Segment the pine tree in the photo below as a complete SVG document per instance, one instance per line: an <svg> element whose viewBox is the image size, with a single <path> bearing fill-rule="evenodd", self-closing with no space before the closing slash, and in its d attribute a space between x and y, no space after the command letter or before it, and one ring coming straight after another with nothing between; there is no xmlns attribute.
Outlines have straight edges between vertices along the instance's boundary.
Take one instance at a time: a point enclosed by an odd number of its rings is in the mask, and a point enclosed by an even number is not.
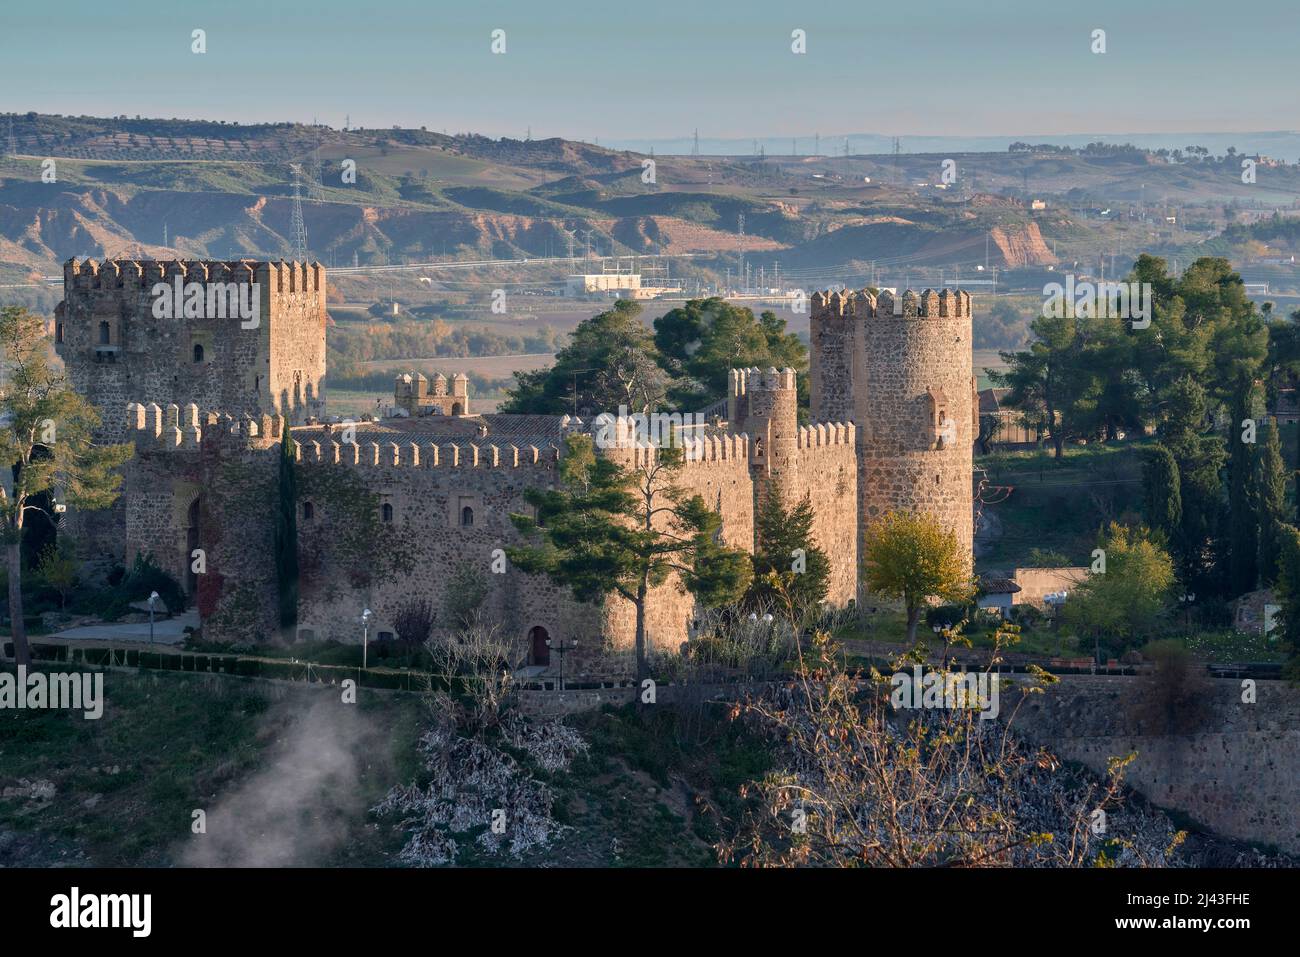
<svg viewBox="0 0 1300 957"><path fill-rule="evenodd" d="M823 602L829 589L830 562L824 551L817 546L812 531L815 515L810 496L806 495L793 509L786 510L778 484L774 481L767 487L755 519L759 544L753 556L754 579L745 601L750 605L782 605L793 620L800 622Z"/></svg>
<svg viewBox="0 0 1300 957"><path fill-rule="evenodd" d="M567 435L559 468L562 485L557 489L527 488L523 499L536 510L534 515L510 514L511 521L524 536L539 543L505 549L511 562L528 574L544 574L555 584L568 587L578 601L597 602L616 594L632 604L636 618L635 647L637 685L648 677L647 610L651 590L667 583L674 574L701 606L714 607L733 603L745 593L752 573L748 554L720 542L721 516L707 506L700 495L688 496L674 484L684 461L680 446L661 447L649 461L628 469L608 457L597 456L591 435ZM667 517L670 528L664 528L660 517Z"/></svg>

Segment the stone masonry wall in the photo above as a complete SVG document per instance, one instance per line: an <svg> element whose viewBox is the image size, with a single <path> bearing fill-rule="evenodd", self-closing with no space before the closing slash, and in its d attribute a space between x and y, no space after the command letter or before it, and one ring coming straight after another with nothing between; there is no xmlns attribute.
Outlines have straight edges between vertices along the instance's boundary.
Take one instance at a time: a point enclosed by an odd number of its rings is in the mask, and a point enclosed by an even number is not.
<svg viewBox="0 0 1300 957"><path fill-rule="evenodd" d="M1257 681L1257 702L1243 704L1241 679L1209 679L1200 700L1205 708L1183 733L1155 734L1142 726L1134 710L1139 699L1152 693L1146 679L1097 676L1065 676L1045 694L1029 697L1014 718L1013 727L1032 740L1051 746L1061 758L1079 762L1104 776L1108 759L1136 751L1138 756L1125 773L1126 782L1158 806L1175 809L1216 832L1232 838L1277 846L1288 853L1300 855L1300 690L1281 681ZM1003 717L1012 706L1005 688L1002 693Z"/></svg>

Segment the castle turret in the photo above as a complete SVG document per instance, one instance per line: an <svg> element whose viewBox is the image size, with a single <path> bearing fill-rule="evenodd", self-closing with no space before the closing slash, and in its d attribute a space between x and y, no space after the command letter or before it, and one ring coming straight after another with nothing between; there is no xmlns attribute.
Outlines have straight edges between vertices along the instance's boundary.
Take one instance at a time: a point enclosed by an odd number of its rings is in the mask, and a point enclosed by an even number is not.
<svg viewBox="0 0 1300 957"><path fill-rule="evenodd" d="M819 421L848 417L857 424L859 523L861 533L878 516L892 510L933 514L954 531L968 555L973 545L972 483L974 403L970 294L953 290L892 293L886 290L874 297L866 291L813 295L812 330L813 417Z"/></svg>

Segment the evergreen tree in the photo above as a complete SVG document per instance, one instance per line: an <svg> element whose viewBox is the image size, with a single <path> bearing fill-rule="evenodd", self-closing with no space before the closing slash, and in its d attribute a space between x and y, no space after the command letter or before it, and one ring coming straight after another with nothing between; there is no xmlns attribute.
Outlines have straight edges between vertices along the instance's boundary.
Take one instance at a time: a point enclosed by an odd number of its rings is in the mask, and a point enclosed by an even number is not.
<svg viewBox="0 0 1300 957"><path fill-rule="evenodd" d="M1173 455L1178 476L1181 519L1178 532L1169 543L1177 563L1179 578L1190 589L1199 594L1217 593L1220 589L1219 558L1216 547L1224 519L1224 504L1220 472L1225 458L1223 440L1216 434L1207 434L1207 402L1204 387L1189 375L1178 380L1167 391L1168 416L1163 427L1163 444Z"/></svg>
<svg viewBox="0 0 1300 957"><path fill-rule="evenodd" d="M1260 528L1253 481L1254 463L1261 421L1255 417L1255 407L1258 397L1252 383L1242 382L1240 390L1231 403L1231 419L1229 423L1228 500L1229 527L1227 539L1228 555L1228 586L1230 596L1234 597L1255 589L1259 581ZM1254 441L1247 441L1254 429Z"/></svg>
<svg viewBox="0 0 1300 957"><path fill-rule="evenodd" d="M1275 422L1270 421L1262 425L1264 435L1254 454L1252 477L1251 502L1258 531L1259 552L1258 563L1260 581L1266 585L1273 583L1277 576L1278 556L1280 545L1280 527L1284 522L1286 473L1282 458L1279 431Z"/></svg>
<svg viewBox="0 0 1300 957"><path fill-rule="evenodd" d="M608 457L596 456L592 436L574 433L565 438L565 451L560 463L561 488L524 490L525 501L535 509L535 515L511 514L511 521L527 539L541 539L539 544L506 548L510 561L529 574L545 574L556 584L568 587L578 601L595 602L617 594L635 608L636 675L638 684L648 676L646 613L651 590L667 583L673 573L702 606L719 606L735 602L745 593L751 578L750 556L719 541L721 516L709 508L698 494L688 498L674 484L684 461L681 447L659 447L647 463L628 469Z"/></svg>
<svg viewBox="0 0 1300 957"><path fill-rule="evenodd" d="M1276 581L1276 592L1281 608L1278 620L1288 652L1288 672L1292 678L1300 678L1300 533L1295 526L1283 524L1278 527L1278 573Z"/></svg>
<svg viewBox="0 0 1300 957"><path fill-rule="evenodd" d="M1177 463L1171 451L1164 445L1158 444L1148 451L1143 470L1146 515L1149 526L1163 534L1166 541L1171 541L1178 537L1182 521L1182 505L1179 473Z"/></svg>
<svg viewBox="0 0 1300 957"><path fill-rule="evenodd" d="M279 602L279 621L282 629L289 630L297 624L298 606L299 574L297 547L297 491L295 453L295 445L287 425L283 431L279 464L279 494L274 539L274 545Z"/></svg>
<svg viewBox="0 0 1300 957"><path fill-rule="evenodd" d="M641 305L631 300L618 300L611 308L579 324L571 334L569 344L557 352L555 363L547 369L515 373L516 384L501 407L501 412L559 415L575 411L582 416L604 413L616 414L622 405L635 414L656 410L662 405L671 381L661 365L652 332L640 321Z"/></svg>
<svg viewBox="0 0 1300 957"><path fill-rule="evenodd" d="M754 578L747 597L747 605L766 605L776 603L785 606L789 617L797 624L816 611L825 598L829 588L830 562L824 551L816 545L812 532L815 514L811 499L808 494L790 510L784 506L779 487L772 481L761 501L755 520L758 536L758 546L753 556Z"/></svg>

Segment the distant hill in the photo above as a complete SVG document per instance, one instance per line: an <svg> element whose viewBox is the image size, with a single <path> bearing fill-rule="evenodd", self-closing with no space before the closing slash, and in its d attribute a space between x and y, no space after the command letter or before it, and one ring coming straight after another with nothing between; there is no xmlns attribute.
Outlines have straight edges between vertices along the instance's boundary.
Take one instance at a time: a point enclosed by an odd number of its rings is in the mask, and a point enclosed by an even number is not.
<svg viewBox="0 0 1300 957"><path fill-rule="evenodd" d="M11 115L17 154L0 160L0 283L53 272L70 256L289 257L293 187L298 178L311 256L334 266L411 260L549 257L589 248L601 254L699 253L713 255L717 272L746 263L811 274L827 267L866 262L959 269L977 262L1012 270L1140 249L1180 249L1205 238L1166 223L1158 204L1201 204L1208 229L1219 206L1229 203L1287 207L1300 199L1300 171L1293 167L1261 168L1256 185L1241 184L1232 160L1172 164L1133 148L1092 155L1051 151L860 156L650 156L565 140L511 140L419 130L342 130L292 123L244 125L182 119L66 117L31 113ZM1141 227L1116 222L1123 207L1140 208ZM54 159L57 182L42 182L42 161ZM944 162L955 163L956 182L940 182ZM347 160L355 163L355 183L342 178ZM0 144L7 140L7 118L0 117ZM1031 209L1031 200L1043 197L1045 209Z"/></svg>

